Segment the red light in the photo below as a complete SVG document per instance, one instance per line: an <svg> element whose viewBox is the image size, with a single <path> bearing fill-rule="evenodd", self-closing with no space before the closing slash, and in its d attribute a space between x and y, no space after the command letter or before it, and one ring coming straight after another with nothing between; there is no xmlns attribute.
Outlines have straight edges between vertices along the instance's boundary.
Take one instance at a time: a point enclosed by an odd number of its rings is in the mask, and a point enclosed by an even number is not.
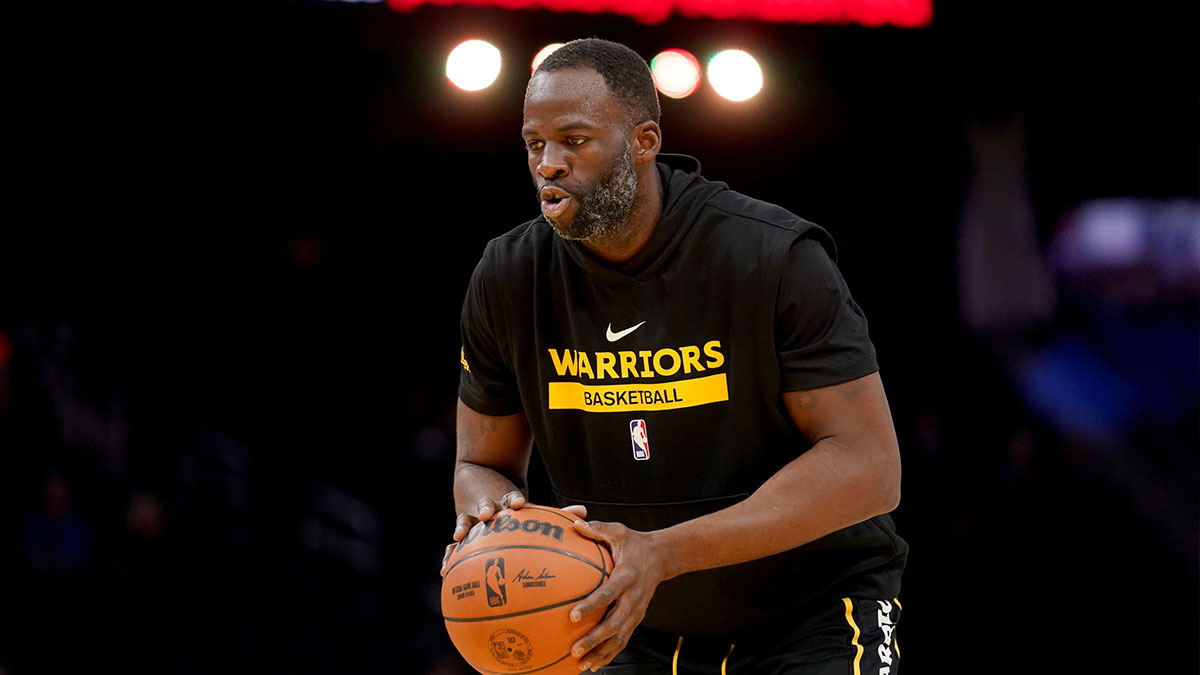
<svg viewBox="0 0 1200 675"><path fill-rule="evenodd" d="M669 49L660 53L651 60L650 67L655 85L662 94L672 98L685 98L697 90L701 81L701 68L699 62L691 53L681 49Z"/></svg>
<svg viewBox="0 0 1200 675"><path fill-rule="evenodd" d="M409 12L424 4L443 6L454 5L491 6L506 9L523 9L589 13L614 13L632 17L643 23L654 24L664 22L673 12L688 17L806 23L856 23L869 26L890 25L907 28L928 26L932 20L932 0L556 0L552 4L542 0L387 0L387 5L397 12Z"/></svg>
<svg viewBox="0 0 1200 675"><path fill-rule="evenodd" d="M14 350L12 340L4 333L0 331L0 370L6 369L10 363Z"/></svg>

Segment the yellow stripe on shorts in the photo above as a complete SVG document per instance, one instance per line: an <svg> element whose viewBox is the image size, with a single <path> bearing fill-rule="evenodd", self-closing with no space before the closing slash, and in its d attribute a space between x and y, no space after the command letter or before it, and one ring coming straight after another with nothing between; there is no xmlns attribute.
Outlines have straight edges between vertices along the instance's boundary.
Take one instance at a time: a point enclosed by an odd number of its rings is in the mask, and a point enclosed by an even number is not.
<svg viewBox="0 0 1200 675"><path fill-rule="evenodd" d="M898 644L898 639L893 632L893 649L895 650L897 658L900 658L900 652ZM903 608L898 598L893 598L893 601L899 609L900 608L903 612Z"/></svg>
<svg viewBox="0 0 1200 675"><path fill-rule="evenodd" d="M845 617L848 624L853 630L852 644L856 649L856 654L853 663L853 671L854 675L861 675L861 659L864 653L864 648L859 642L861 632L853 618L853 606L851 598L842 598L846 609Z"/></svg>

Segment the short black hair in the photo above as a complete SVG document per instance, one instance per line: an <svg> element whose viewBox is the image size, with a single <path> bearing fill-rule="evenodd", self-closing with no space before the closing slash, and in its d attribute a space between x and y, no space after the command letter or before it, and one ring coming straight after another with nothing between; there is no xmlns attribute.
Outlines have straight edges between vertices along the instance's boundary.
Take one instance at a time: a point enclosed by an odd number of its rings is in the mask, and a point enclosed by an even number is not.
<svg viewBox="0 0 1200 675"><path fill-rule="evenodd" d="M601 75L610 91L629 112L631 125L648 121L661 122L661 112L657 92L648 66L643 58L627 46L614 42L597 38L588 38L568 42L545 58L533 74L556 71L561 69L585 67L593 69Z"/></svg>

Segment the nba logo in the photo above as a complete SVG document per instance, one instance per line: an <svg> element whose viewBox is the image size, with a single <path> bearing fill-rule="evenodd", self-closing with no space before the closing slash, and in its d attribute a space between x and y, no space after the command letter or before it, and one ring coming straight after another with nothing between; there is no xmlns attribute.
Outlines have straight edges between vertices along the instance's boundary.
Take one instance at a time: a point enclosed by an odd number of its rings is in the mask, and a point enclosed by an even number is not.
<svg viewBox="0 0 1200 675"><path fill-rule="evenodd" d="M630 421L630 431L634 458L637 460L648 460L650 456L646 423L644 420L639 419Z"/></svg>
<svg viewBox="0 0 1200 675"><path fill-rule="evenodd" d="M485 579L488 607L498 607L507 604L507 596L505 580L505 563L503 558L488 559L485 568Z"/></svg>

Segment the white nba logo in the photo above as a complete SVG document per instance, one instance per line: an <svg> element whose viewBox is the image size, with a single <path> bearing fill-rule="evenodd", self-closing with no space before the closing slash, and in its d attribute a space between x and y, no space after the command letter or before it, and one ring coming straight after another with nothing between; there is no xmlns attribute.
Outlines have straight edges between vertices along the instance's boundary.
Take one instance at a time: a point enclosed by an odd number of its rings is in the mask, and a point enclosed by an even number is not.
<svg viewBox="0 0 1200 675"><path fill-rule="evenodd" d="M639 461L644 460L648 460L650 456L647 429L646 424L644 420L639 419L630 421L630 431L634 458Z"/></svg>

